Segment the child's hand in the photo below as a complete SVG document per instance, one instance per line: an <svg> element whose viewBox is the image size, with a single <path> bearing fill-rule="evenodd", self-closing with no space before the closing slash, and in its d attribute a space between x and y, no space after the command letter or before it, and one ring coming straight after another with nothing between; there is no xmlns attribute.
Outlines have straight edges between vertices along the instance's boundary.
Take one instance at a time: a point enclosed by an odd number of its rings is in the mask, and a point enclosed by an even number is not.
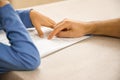
<svg viewBox="0 0 120 80"><path fill-rule="evenodd" d="M54 26L56 23L54 21L40 13L34 10L33 9L30 13L30 17L33 25L36 29L38 33L39 36L42 37L43 37L44 34L41 29L41 26L46 26L47 27L54 28Z"/></svg>

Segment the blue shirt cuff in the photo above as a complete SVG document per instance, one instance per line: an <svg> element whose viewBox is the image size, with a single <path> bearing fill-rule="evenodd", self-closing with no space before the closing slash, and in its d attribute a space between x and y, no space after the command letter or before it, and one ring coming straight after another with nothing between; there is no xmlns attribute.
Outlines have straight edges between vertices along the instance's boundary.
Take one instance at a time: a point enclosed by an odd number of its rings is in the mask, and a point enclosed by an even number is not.
<svg viewBox="0 0 120 80"><path fill-rule="evenodd" d="M17 12L19 16L26 28L32 28L33 27L30 17L30 11L33 9L29 9L27 10L19 10L15 11Z"/></svg>

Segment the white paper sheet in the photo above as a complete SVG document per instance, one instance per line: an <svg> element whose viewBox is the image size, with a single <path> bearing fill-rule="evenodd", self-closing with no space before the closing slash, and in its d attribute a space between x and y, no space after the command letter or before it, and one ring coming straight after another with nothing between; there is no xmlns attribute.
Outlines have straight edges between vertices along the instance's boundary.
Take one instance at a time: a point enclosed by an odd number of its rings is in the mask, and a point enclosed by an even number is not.
<svg viewBox="0 0 120 80"><path fill-rule="evenodd" d="M51 31L51 29L47 28L43 27L45 28L42 28L42 29L44 33L44 38L40 38L37 33L37 32L34 28L28 29L28 31L34 43L38 49L40 53L41 57L42 58L53 53L54 52L69 46L82 40L89 38L89 36L85 36L78 38L58 38L56 37L51 40L48 40L47 37L48 35ZM0 42L7 44L9 44L4 32L2 31L0 31Z"/></svg>

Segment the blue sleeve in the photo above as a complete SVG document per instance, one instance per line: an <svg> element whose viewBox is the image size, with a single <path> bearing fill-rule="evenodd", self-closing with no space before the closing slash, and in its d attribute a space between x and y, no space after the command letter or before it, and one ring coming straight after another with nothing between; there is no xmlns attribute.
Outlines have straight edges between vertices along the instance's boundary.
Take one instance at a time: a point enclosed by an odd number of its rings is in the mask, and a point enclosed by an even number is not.
<svg viewBox="0 0 120 80"><path fill-rule="evenodd" d="M30 11L33 9L28 9L26 10L16 10L16 12L17 12L19 16L26 28L32 28L33 27L30 17Z"/></svg>
<svg viewBox="0 0 120 80"><path fill-rule="evenodd" d="M10 45L11 46L1 43L0 44L0 73L9 72L7 71L22 70L31 70L35 69L39 66L40 62L40 58L39 53L37 49L33 43L24 25L16 12L11 6L12 5L8 4L2 7L0 7L0 23L3 29L5 30L7 38L8 38Z"/></svg>

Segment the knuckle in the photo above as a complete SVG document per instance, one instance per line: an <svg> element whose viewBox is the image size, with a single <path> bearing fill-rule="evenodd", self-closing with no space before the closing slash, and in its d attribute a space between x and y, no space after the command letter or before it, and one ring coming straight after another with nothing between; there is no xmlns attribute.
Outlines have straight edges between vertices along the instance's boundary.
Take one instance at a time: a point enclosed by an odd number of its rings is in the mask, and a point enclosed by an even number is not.
<svg viewBox="0 0 120 80"><path fill-rule="evenodd" d="M64 23L69 24L71 22L69 20L65 20Z"/></svg>

